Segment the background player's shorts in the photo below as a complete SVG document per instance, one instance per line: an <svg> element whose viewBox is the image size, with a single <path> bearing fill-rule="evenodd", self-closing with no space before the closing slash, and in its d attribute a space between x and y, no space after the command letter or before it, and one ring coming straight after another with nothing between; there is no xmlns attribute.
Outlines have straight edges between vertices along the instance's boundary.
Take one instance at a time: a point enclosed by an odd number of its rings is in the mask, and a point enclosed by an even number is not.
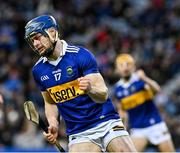
<svg viewBox="0 0 180 153"><path fill-rule="evenodd" d="M124 136L125 136L129 135L127 131L126 131L122 122L121 119L116 120L114 119L101 123L95 127L92 128L77 134L74 134L69 136L69 146L71 146L73 144L87 142L92 142L96 144L101 147L103 151L105 151L107 146L111 140L117 137Z"/></svg>
<svg viewBox="0 0 180 153"><path fill-rule="evenodd" d="M140 128L136 129L136 128L130 130L130 133L132 138L134 137L136 138L141 137L145 138L144 137L148 139L148 141L154 145L157 145L165 141L170 139L171 137L169 133L168 129L165 123L163 122L161 122L159 123L146 128Z"/></svg>

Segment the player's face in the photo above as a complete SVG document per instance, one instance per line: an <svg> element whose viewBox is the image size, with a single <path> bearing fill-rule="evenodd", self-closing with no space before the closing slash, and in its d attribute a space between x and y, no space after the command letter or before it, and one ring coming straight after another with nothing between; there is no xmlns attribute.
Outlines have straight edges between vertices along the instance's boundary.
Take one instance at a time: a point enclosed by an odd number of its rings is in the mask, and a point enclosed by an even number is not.
<svg viewBox="0 0 180 153"><path fill-rule="evenodd" d="M118 72L121 76L122 77L128 77L133 73L134 69L134 64L133 63L125 62L120 62L117 64L117 68Z"/></svg>
<svg viewBox="0 0 180 153"><path fill-rule="evenodd" d="M43 35L39 33L35 34L35 35L31 37L32 44L34 47L38 52L40 56L43 56L45 54L46 50L52 46L52 44L49 39L50 38L46 37Z"/></svg>

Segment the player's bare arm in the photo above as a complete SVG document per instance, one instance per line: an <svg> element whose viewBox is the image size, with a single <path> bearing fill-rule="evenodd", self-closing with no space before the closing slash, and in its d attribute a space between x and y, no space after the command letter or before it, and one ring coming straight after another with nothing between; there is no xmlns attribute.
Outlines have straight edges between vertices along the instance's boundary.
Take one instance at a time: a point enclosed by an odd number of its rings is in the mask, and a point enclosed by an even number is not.
<svg viewBox="0 0 180 153"><path fill-rule="evenodd" d="M85 91L94 101L98 103L102 103L106 101L108 97L108 90L105 84L104 80L101 75L100 73L95 73L93 74L89 74L84 77L82 77L78 79L79 83L79 87L80 89Z"/></svg>
<svg viewBox="0 0 180 153"><path fill-rule="evenodd" d="M3 96L0 94L0 104L3 104L4 102Z"/></svg>
<svg viewBox="0 0 180 153"><path fill-rule="evenodd" d="M141 70L141 69L137 71L138 76L144 81L152 88L154 92L160 92L161 89L158 83L147 76L146 75L143 70Z"/></svg>
<svg viewBox="0 0 180 153"><path fill-rule="evenodd" d="M128 115L126 111L122 109L122 107L121 102L120 102L117 100L115 100L115 102L119 115L120 115L123 122L126 128L128 128Z"/></svg>
<svg viewBox="0 0 180 153"><path fill-rule="evenodd" d="M57 107L49 95L48 92L44 91L46 92L42 92L42 95L44 99L45 105L45 114L47 118L49 125L48 129L48 133L46 134L45 132L43 133L46 138L49 142L54 144L56 141L56 139L58 135L58 123L57 119L58 115L58 111Z"/></svg>

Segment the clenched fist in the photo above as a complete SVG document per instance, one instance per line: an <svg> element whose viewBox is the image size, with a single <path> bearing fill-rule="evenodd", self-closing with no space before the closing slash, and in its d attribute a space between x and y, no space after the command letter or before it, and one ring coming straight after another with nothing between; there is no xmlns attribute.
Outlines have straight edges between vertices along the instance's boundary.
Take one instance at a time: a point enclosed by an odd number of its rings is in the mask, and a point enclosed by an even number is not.
<svg viewBox="0 0 180 153"><path fill-rule="evenodd" d="M85 77L80 77L82 78L78 78L79 84L79 89L80 89L86 92L87 93L89 93L91 89L91 83L90 79L89 79Z"/></svg>
<svg viewBox="0 0 180 153"><path fill-rule="evenodd" d="M55 143L58 135L58 129L57 128L53 126L49 126L48 129L48 133L43 132L44 137L45 135L46 140L53 144Z"/></svg>

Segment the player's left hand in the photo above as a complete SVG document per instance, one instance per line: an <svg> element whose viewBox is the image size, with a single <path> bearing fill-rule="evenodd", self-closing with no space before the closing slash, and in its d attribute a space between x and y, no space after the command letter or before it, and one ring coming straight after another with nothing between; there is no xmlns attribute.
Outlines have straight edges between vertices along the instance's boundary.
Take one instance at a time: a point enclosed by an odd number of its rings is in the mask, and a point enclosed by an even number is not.
<svg viewBox="0 0 180 153"><path fill-rule="evenodd" d="M86 93L90 92L91 88L91 83L90 79L89 79L85 77L80 77L82 78L78 78L79 84L79 89L80 89L86 92Z"/></svg>
<svg viewBox="0 0 180 153"><path fill-rule="evenodd" d="M136 72L140 79L145 80L147 76L146 76L145 72L141 69L138 69L140 70L136 70L138 71Z"/></svg>

